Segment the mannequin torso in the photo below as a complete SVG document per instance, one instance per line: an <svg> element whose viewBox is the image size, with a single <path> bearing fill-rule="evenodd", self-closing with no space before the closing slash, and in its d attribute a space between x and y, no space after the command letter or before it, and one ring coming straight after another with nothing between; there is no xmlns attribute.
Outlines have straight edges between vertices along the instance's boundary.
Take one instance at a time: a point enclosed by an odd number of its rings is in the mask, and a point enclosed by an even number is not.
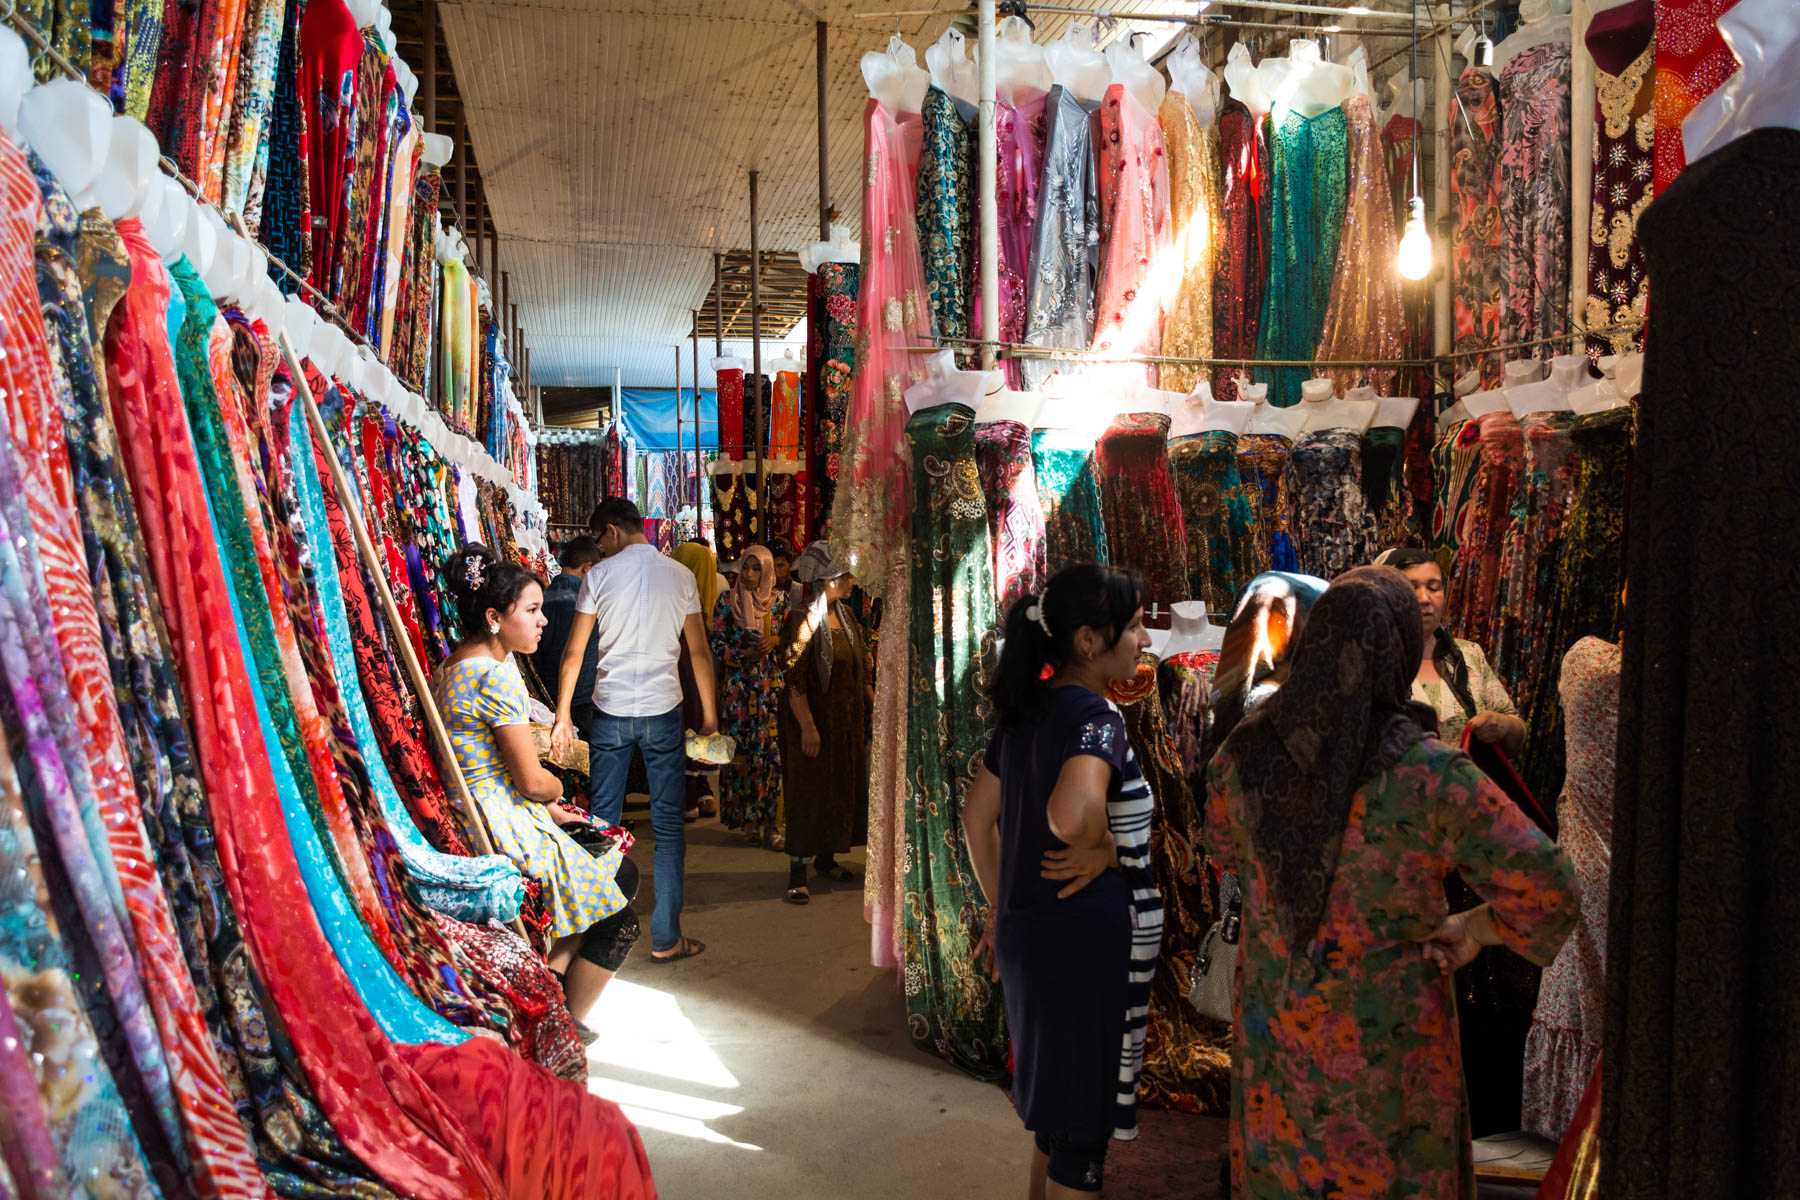
<svg viewBox="0 0 1800 1200"><path fill-rule="evenodd" d="M66 191L78 210L84 211L94 205L94 186L105 164L112 134L112 111L106 100L83 84L71 79L59 78L27 91L20 104L18 121L20 132Z"/></svg>
<svg viewBox="0 0 1800 1200"><path fill-rule="evenodd" d="M1265 59L1256 69L1271 99L1271 115L1278 126L1290 110L1307 117L1313 117L1341 104L1349 96L1354 81L1351 69L1322 60L1317 42L1297 38L1291 44L1287 57Z"/></svg>
<svg viewBox="0 0 1800 1200"><path fill-rule="evenodd" d="M1521 0L1520 13L1523 22L1522 26L1495 47L1493 71L1500 72L1512 57L1525 50L1541 45L1557 42L1568 44L1571 40L1570 0Z"/></svg>
<svg viewBox="0 0 1800 1200"><path fill-rule="evenodd" d="M867 53L861 58L861 69L871 95L895 114L920 112L931 81L929 73L918 66L914 51L897 36L891 38L887 50Z"/></svg>
<svg viewBox="0 0 1800 1200"><path fill-rule="evenodd" d="M1372 425L1384 427L1409 428L1421 402L1416 398L1400 397L1378 399L1377 414Z"/></svg>
<svg viewBox="0 0 1800 1200"><path fill-rule="evenodd" d="M945 350L933 355L928 359L926 378L905 392L904 399L910 413L917 413L926 409L949 403L961 404L973 410L979 406L991 382L989 372L956 370L954 351Z"/></svg>
<svg viewBox="0 0 1800 1200"><path fill-rule="evenodd" d="M1205 64L1201 56L1199 42L1189 33L1183 37L1167 60L1173 90L1182 94L1201 128L1210 125L1216 116L1220 95L1220 80Z"/></svg>
<svg viewBox="0 0 1800 1200"><path fill-rule="evenodd" d="M1254 117L1259 120L1270 112L1272 100L1262 75L1242 42L1232 45L1223 74L1232 97L1246 106Z"/></svg>
<svg viewBox="0 0 1800 1200"><path fill-rule="evenodd" d="M1373 399L1357 400L1334 398L1334 383L1328 379L1312 379L1302 383L1302 401L1296 407L1305 414L1304 433L1316 433L1332 430L1346 430L1360 434L1367 431L1374 419L1378 406Z"/></svg>
<svg viewBox="0 0 1800 1200"><path fill-rule="evenodd" d="M1040 411L1044 407L1045 399L1040 392L1018 391L1001 387L986 393L976 411L976 421L983 424L1007 421L1013 421L1030 428L1036 427Z"/></svg>
<svg viewBox="0 0 1800 1200"><path fill-rule="evenodd" d="M953 28L945 31L938 41L926 50L925 57L931 83L953 98L972 105L977 103L979 98L979 67L967 56L964 36Z"/></svg>
<svg viewBox="0 0 1800 1200"><path fill-rule="evenodd" d="M1386 90L1386 105L1381 116L1382 125L1396 117L1416 120L1418 115L1414 102L1414 80L1409 70L1404 68L1401 72L1389 80Z"/></svg>
<svg viewBox="0 0 1800 1200"><path fill-rule="evenodd" d="M96 184L97 201L108 219L115 221L138 213L142 207L158 170L159 149L153 134L140 122L125 114L113 117L113 130L105 165Z"/></svg>
<svg viewBox="0 0 1800 1200"><path fill-rule="evenodd" d="M800 252L798 257L804 270L809 274L817 272L821 266L827 263L860 263L861 251L860 243L851 238L848 227L834 223L830 227L830 240L813 244Z"/></svg>
<svg viewBox="0 0 1800 1200"><path fill-rule="evenodd" d="M1207 618L1204 601L1180 601L1171 605L1171 626L1168 639L1159 652L1159 657L1165 659L1184 653L1217 651L1222 648L1225 630L1223 626L1212 624Z"/></svg>
<svg viewBox="0 0 1800 1200"><path fill-rule="evenodd" d="M1549 376L1544 379L1508 388L1504 392L1507 404L1515 416L1522 417L1531 413L1567 410L1570 406L1570 395L1583 381L1587 374L1588 361L1584 355L1558 356L1551 360Z"/></svg>
<svg viewBox="0 0 1800 1200"><path fill-rule="evenodd" d="M995 72L997 96L1001 101L1017 107L1049 91L1052 80L1043 49L1032 42L1029 27L1024 20L1016 16L1009 16L1000 22L995 45Z"/></svg>
<svg viewBox="0 0 1800 1200"><path fill-rule="evenodd" d="M1175 405L1169 437L1173 439L1205 432L1227 432L1239 435L1247 432L1258 406L1250 401L1221 401L1213 399L1209 382L1203 381L1182 402Z"/></svg>
<svg viewBox="0 0 1800 1200"><path fill-rule="evenodd" d="M1090 30L1086 26L1071 25L1062 39L1045 48L1044 59L1054 81L1085 103L1094 104L1100 101L1112 79L1111 69L1103 55L1092 47Z"/></svg>
<svg viewBox="0 0 1800 1200"><path fill-rule="evenodd" d="M1166 91L1166 84L1160 72L1146 61L1134 46L1122 40L1106 47L1105 56L1111 68L1113 83L1120 84L1134 97L1147 113L1155 114L1160 107Z"/></svg>
<svg viewBox="0 0 1800 1200"><path fill-rule="evenodd" d="M1278 407L1267 403L1268 384L1264 383L1239 385L1239 396L1256 406L1247 431L1251 434L1280 436L1292 440L1304 431L1308 413L1302 406Z"/></svg>

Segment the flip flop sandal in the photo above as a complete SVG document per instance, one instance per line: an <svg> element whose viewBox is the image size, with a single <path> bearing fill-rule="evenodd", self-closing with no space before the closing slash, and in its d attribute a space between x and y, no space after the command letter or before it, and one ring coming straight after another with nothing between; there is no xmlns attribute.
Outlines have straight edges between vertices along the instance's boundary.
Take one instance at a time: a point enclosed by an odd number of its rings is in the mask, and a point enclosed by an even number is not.
<svg viewBox="0 0 1800 1200"><path fill-rule="evenodd" d="M668 964L697 956L705 950L705 943L684 937L679 944L679 948L675 952L665 955L658 955L653 952L650 957L650 961L655 964Z"/></svg>
<svg viewBox="0 0 1800 1200"><path fill-rule="evenodd" d="M851 882L857 878L855 874L841 864L833 863L827 867L823 867L814 862L814 869L821 876L839 882Z"/></svg>
<svg viewBox="0 0 1800 1200"><path fill-rule="evenodd" d="M599 1035L579 1019L571 1018L576 1032L584 1046L590 1046L598 1040Z"/></svg>
<svg viewBox="0 0 1800 1200"><path fill-rule="evenodd" d="M798 905L805 905L809 903L810 897L810 891L804 886L787 889L785 898L788 903Z"/></svg>

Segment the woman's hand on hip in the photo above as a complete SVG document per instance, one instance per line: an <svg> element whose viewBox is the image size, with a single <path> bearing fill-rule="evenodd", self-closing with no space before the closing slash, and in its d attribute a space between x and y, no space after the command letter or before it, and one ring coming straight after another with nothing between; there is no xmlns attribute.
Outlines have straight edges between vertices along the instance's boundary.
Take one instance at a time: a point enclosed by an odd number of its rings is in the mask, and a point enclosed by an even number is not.
<svg viewBox="0 0 1800 1200"><path fill-rule="evenodd" d="M1109 834L1103 845L1092 847L1067 847L1047 852L1042 859L1041 877L1054 881L1070 881L1058 894L1058 899L1065 899L1078 893L1107 870L1117 866L1116 848Z"/></svg>

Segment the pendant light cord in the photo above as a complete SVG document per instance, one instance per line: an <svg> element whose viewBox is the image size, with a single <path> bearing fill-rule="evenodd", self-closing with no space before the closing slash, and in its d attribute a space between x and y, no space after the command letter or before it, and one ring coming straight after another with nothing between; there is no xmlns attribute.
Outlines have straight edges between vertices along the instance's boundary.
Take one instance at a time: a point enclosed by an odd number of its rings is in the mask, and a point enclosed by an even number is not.
<svg viewBox="0 0 1800 1200"><path fill-rule="evenodd" d="M1420 199L1420 160L1423 142L1422 134L1423 126L1419 105L1418 44L1418 0L1412 0L1411 8L1412 12L1411 80L1414 106L1413 118L1416 124L1413 160L1413 199Z"/></svg>

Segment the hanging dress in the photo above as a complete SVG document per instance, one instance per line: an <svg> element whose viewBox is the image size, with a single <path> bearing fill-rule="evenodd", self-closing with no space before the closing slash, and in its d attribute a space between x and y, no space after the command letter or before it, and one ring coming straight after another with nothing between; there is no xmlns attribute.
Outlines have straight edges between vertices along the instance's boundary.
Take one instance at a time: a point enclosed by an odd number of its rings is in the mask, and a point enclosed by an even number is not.
<svg viewBox="0 0 1800 1200"><path fill-rule="evenodd" d="M1570 147L1570 99L1571 47L1554 41L1520 51L1504 65L1499 78L1502 130L1500 157L1500 190L1505 252L1505 301L1501 333L1504 343L1552 337L1569 329ZM1548 358L1551 347L1533 353Z"/></svg>
<svg viewBox="0 0 1800 1200"><path fill-rule="evenodd" d="M1481 452L1462 524L1460 540L1446 585L1447 605L1444 624L1460 636L1480 644L1491 661L1494 656L1494 635L1497 623L1495 600L1500 578L1500 556L1523 461L1523 436L1518 419L1509 412L1485 413L1472 427Z"/></svg>
<svg viewBox="0 0 1800 1200"><path fill-rule="evenodd" d="M1258 357L1281 360L1313 359L1329 298L1346 206L1347 141L1345 110L1336 106L1312 117L1290 111L1274 132L1272 154L1270 264L1258 346ZM1268 402L1284 408L1300 401L1300 384L1309 376L1306 367L1264 369L1257 374L1270 382Z"/></svg>
<svg viewBox="0 0 1800 1200"><path fill-rule="evenodd" d="M912 645L910 698L905 718L907 792L903 825L905 840L902 977L913 1043L982 1080L1004 1077L1008 1047L999 993L985 971L969 968L983 927L985 906L971 867L959 815L984 749L993 711L984 693L997 617L987 551L986 514L975 457L973 412L960 404L939 404L914 414L906 427L913 457L910 637Z"/></svg>
<svg viewBox="0 0 1800 1200"><path fill-rule="evenodd" d="M1218 121L1201 126L1185 93L1169 90L1158 112L1167 148L1174 255L1181 270L1163 329L1163 354L1173 357L1210 358L1214 347L1214 269L1220 246L1221 165ZM1207 373L1201 366L1163 365L1160 385L1166 390L1188 393Z"/></svg>
<svg viewBox="0 0 1800 1200"><path fill-rule="evenodd" d="M1244 574L1245 580L1267 570L1294 572L1300 571L1298 554L1294 537L1294 510L1291 467L1294 444L1289 438L1278 434L1246 434L1239 437L1238 470L1251 501L1255 534L1253 563Z"/></svg>
<svg viewBox="0 0 1800 1200"><path fill-rule="evenodd" d="M752 658L765 636L779 636L788 610L788 594L776 589L765 627L747 630L736 620L731 594L721 594L710 617L710 647L718 667L720 730L737 741L737 758L720 772L720 822L723 827L743 833L766 848L773 847L781 831L781 770L778 709L782 702L784 676L777 651Z"/></svg>
<svg viewBox="0 0 1800 1200"><path fill-rule="evenodd" d="M1363 489L1368 508L1376 523L1379 543L1384 546L1413 545L1417 539L1410 494L1405 486L1403 452L1408 431L1398 426L1377 426L1370 427L1363 439Z"/></svg>
<svg viewBox="0 0 1800 1200"><path fill-rule="evenodd" d="M1374 518L1367 508L1363 486L1362 439L1356 432L1342 428L1304 434L1295 442L1292 457L1295 497L1295 519L1299 550L1299 570L1329 581L1350 568L1370 563L1381 550Z"/></svg>
<svg viewBox="0 0 1800 1200"><path fill-rule="evenodd" d="M1096 455L1099 472L1101 505L1112 565L1138 571L1146 587L1145 601L1167 605L1189 598L1187 538L1181 503L1170 471L1167 442L1170 418L1161 412L1126 412L1116 416L1100 437Z"/></svg>
<svg viewBox="0 0 1800 1200"><path fill-rule="evenodd" d="M997 151L996 202L998 229L999 341L1013 345L1024 342L1030 258L1039 211L1039 193L1046 136L1046 108L1049 97L1045 94L1016 105L997 101L995 118ZM982 272L979 239L973 238L971 324L979 334ZM1009 388L1023 388L1023 359L1007 358L1002 365Z"/></svg>
<svg viewBox="0 0 1800 1200"><path fill-rule="evenodd" d="M971 299L974 288L975 140L973 111L934 85L928 91L922 107L923 142L916 181L917 228L932 317L939 337L946 338L971 337Z"/></svg>
<svg viewBox="0 0 1800 1200"><path fill-rule="evenodd" d="M1554 569L1578 471L1570 430L1578 415L1570 411L1531 413L1520 420L1524 457L1519 488L1501 554L1500 570L1501 586L1496 598L1497 628L1493 665L1512 695L1528 697L1535 692L1536 676L1544 661L1542 642Z"/></svg>
<svg viewBox="0 0 1800 1200"><path fill-rule="evenodd" d="M1161 126L1122 83L1110 84L1092 122L1098 144L1098 183L1100 222L1100 262L1095 304L1096 320L1092 349L1099 354L1156 356L1161 352L1164 316L1175 289L1164 264L1174 262L1167 154ZM1142 376L1153 388L1158 382L1158 367L1147 363Z"/></svg>
<svg viewBox="0 0 1800 1200"><path fill-rule="evenodd" d="M1015 599L1038 593L1049 578L1046 567L1046 524L1032 456L1032 431L1017 421L996 421L977 425L975 449L987 510L997 610L1001 621Z"/></svg>
<svg viewBox="0 0 1800 1200"><path fill-rule="evenodd" d="M1502 342L1502 313L1505 303L1506 234L1501 214L1501 176L1502 112L1500 92L1487 68L1471 67L1463 71L1456 86L1456 110L1451 119L1451 183L1457 214L1452 258L1453 270L1455 375L1479 367L1483 388L1499 387L1502 376L1503 355L1477 353Z"/></svg>
<svg viewBox="0 0 1800 1200"><path fill-rule="evenodd" d="M1587 338L1587 350L1591 360L1641 347L1648 300L1648 275L1637 233L1637 220L1652 198L1656 113L1652 75L1654 63L1654 6L1650 0L1637 0L1596 14L1584 39L1595 63L1596 92L1588 266L1588 292L1582 317L1584 327L1597 330L1616 323L1635 322L1639 325Z"/></svg>
<svg viewBox="0 0 1800 1200"><path fill-rule="evenodd" d="M1379 360L1400 358L1407 352L1406 325L1401 303L1401 278L1396 267L1398 246L1381 146L1368 97L1358 93L1343 104L1348 139L1349 183L1341 236L1316 357L1323 360ZM1393 396L1399 368L1346 367L1321 369L1318 374L1336 381L1339 391L1361 385L1373 386L1380 396Z"/></svg>
<svg viewBox="0 0 1800 1200"><path fill-rule="evenodd" d="M1221 232L1214 274L1213 307L1214 356L1255 358L1264 296L1269 274L1269 189L1272 172L1267 125L1241 102L1231 98L1224 103L1218 121L1221 155ZM1215 397L1223 402L1238 400L1236 368L1215 367L1211 383Z"/></svg>
<svg viewBox="0 0 1800 1200"><path fill-rule="evenodd" d="M1190 598L1206 602L1209 612L1229 612L1234 604L1238 585L1256 574L1256 524L1252 497L1239 472L1239 436L1229 431L1207 431L1171 440L1167 457L1180 501L1186 535Z"/></svg>
<svg viewBox="0 0 1800 1200"><path fill-rule="evenodd" d="M1098 182L1090 116L1093 110L1060 84L1052 88L1046 100L1046 130L1041 180L1038 189L1039 216L1033 234L1023 336L1029 345L1078 351L1087 349L1094 338L1095 286L1099 263L1100 229ZM1055 359L1027 359L1020 365L1025 389L1036 389L1058 368Z"/></svg>
<svg viewBox="0 0 1800 1200"><path fill-rule="evenodd" d="M1030 432L1035 479L1045 523L1045 567L1048 579L1068 565L1083 563L1107 564L1112 561L1102 506L1093 435L1074 429L1039 428Z"/></svg>

